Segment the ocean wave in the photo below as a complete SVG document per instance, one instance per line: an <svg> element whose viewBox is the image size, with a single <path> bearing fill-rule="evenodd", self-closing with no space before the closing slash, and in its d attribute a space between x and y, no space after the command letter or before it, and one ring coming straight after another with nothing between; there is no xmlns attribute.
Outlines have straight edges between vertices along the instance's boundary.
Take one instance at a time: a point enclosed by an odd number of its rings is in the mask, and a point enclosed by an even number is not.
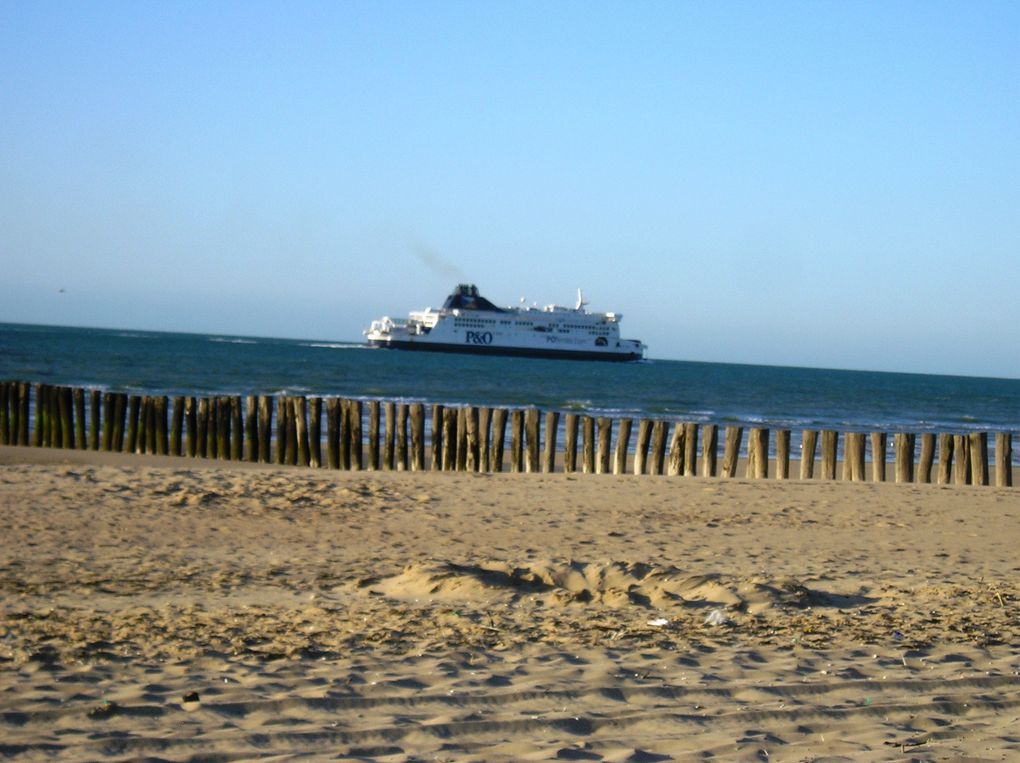
<svg viewBox="0 0 1020 763"><path fill-rule="evenodd" d="M334 343L322 342L303 342L298 344L300 346L313 348L336 349L371 349L368 345L361 343L348 343L338 342Z"/></svg>
<svg viewBox="0 0 1020 763"><path fill-rule="evenodd" d="M253 339L234 338L222 337L211 337L207 340L214 343L252 345L260 343Z"/></svg>

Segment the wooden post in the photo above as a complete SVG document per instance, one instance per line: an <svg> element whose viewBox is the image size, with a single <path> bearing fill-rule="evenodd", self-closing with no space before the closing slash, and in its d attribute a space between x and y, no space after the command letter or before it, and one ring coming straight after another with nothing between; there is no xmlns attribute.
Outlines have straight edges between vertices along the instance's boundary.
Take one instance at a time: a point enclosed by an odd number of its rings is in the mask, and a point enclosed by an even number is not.
<svg viewBox="0 0 1020 763"><path fill-rule="evenodd" d="M352 434L350 424L350 400L343 398L339 398L338 408L339 414L339 429L340 433L339 450L339 468L346 471L351 469L352 439Z"/></svg>
<svg viewBox="0 0 1020 763"><path fill-rule="evenodd" d="M296 405L296 398L290 395L287 399L287 404L285 408L286 414L286 438L287 438L285 450L286 456L285 460L288 465L297 465L299 461L298 414L298 409Z"/></svg>
<svg viewBox="0 0 1020 763"><path fill-rule="evenodd" d="M724 446L724 452L722 468L722 477L734 478L738 467L740 450L743 432L743 427L731 426L725 427Z"/></svg>
<svg viewBox="0 0 1020 763"><path fill-rule="evenodd" d="M72 391L73 405L75 413L75 431L74 446L77 449L82 450L86 449L86 442L87 430L84 389L75 387Z"/></svg>
<svg viewBox="0 0 1020 763"><path fill-rule="evenodd" d="M198 452L197 431L197 403L195 397L191 396L187 396L184 403L185 435L185 455L190 458L195 458Z"/></svg>
<svg viewBox="0 0 1020 763"><path fill-rule="evenodd" d="M171 417L170 438L170 454L179 457L183 455L183 449L182 444L183 440L183 436L185 397L176 395L173 399L173 404Z"/></svg>
<svg viewBox="0 0 1020 763"><path fill-rule="evenodd" d="M588 415L583 415L581 419L582 437L583 442L582 449L582 471L586 474L592 474L595 470L595 423L593 418Z"/></svg>
<svg viewBox="0 0 1020 763"><path fill-rule="evenodd" d="M397 406L396 453L395 466L398 471L407 471L409 467L408 438L408 405L405 403L401 403Z"/></svg>
<svg viewBox="0 0 1020 763"><path fill-rule="evenodd" d="M454 408L445 408L443 411L443 440L442 467L444 471L452 471L456 469L457 463L457 410Z"/></svg>
<svg viewBox="0 0 1020 763"><path fill-rule="evenodd" d="M384 405L384 416L385 422L384 426L383 457L382 468L385 470L394 470L395 466L395 425L396 410L394 402L386 402Z"/></svg>
<svg viewBox="0 0 1020 763"><path fill-rule="evenodd" d="M45 391L45 385L39 384L35 384L35 413L33 425L33 435L32 442L33 446L38 447L42 446L44 442L45 403L44 399Z"/></svg>
<svg viewBox="0 0 1020 763"><path fill-rule="evenodd" d="M940 433L938 439L939 450L938 463L938 468L936 480L937 484L944 485L952 484L952 471L954 451L954 439L952 435L944 433Z"/></svg>
<svg viewBox="0 0 1020 763"><path fill-rule="evenodd" d="M287 433L287 423L289 416L289 407L286 396L281 395L276 398L276 446L275 461L277 465L283 465L286 461Z"/></svg>
<svg viewBox="0 0 1020 763"><path fill-rule="evenodd" d="M667 476L678 476L683 475L686 455L685 441L686 429L683 423L679 422L674 427L669 450L667 470Z"/></svg>
<svg viewBox="0 0 1020 763"><path fill-rule="evenodd" d="M697 475L697 454L699 434L699 425L695 422L689 422L683 425L685 430L684 437L684 443L685 453L683 470L684 476L688 476L692 477Z"/></svg>
<svg viewBox="0 0 1020 763"><path fill-rule="evenodd" d="M579 422L578 415L573 413L566 413L565 420L564 473L573 473L577 471L577 445Z"/></svg>
<svg viewBox="0 0 1020 763"><path fill-rule="evenodd" d="M633 469L634 475L640 475L648 472L647 461L652 426L652 422L647 419L642 419L639 423L635 451Z"/></svg>
<svg viewBox="0 0 1020 763"><path fill-rule="evenodd" d="M845 444L845 458L846 462L849 466L849 473L845 475L844 479L848 479L852 481L865 481L865 465L866 443L865 434L855 432L853 433L847 433Z"/></svg>
<svg viewBox="0 0 1020 763"><path fill-rule="evenodd" d="M757 479L767 479L769 469L769 428L752 428L749 433L749 445L747 477Z"/></svg>
<svg viewBox="0 0 1020 763"><path fill-rule="evenodd" d="M147 396L147 415L146 419L147 425L147 449L150 454L160 454L160 449L167 431L166 426L166 408L165 401L160 409L160 402L161 396ZM163 415L162 425L160 421L160 411ZM162 453L165 454L165 448Z"/></svg>
<svg viewBox="0 0 1020 763"><path fill-rule="evenodd" d="M130 453L134 453L136 449L137 444L139 417L141 405L141 401L140 397L136 395L131 395L128 400L127 423L125 450Z"/></svg>
<svg viewBox="0 0 1020 763"><path fill-rule="evenodd" d="M776 431L776 478L780 480L788 480L790 475L790 441L791 435L790 430L782 429Z"/></svg>
<svg viewBox="0 0 1020 763"><path fill-rule="evenodd" d="M524 411L525 421L525 436L526 440L525 471L529 473L536 473L540 471L540 411L536 408L529 408Z"/></svg>
<svg viewBox="0 0 1020 763"><path fill-rule="evenodd" d="M259 443L258 460L262 463L272 463L272 435L273 427L272 417L274 405L273 396L264 395L259 397L259 423L258 427Z"/></svg>
<svg viewBox="0 0 1020 763"><path fill-rule="evenodd" d="M813 478L818 435L817 430L803 430L802 435L802 443L800 467L800 479L805 480Z"/></svg>
<svg viewBox="0 0 1020 763"><path fill-rule="evenodd" d="M292 398L292 407L294 422L295 452L295 464L308 467L310 461L310 453L308 439L307 414L307 400L305 396L297 396Z"/></svg>
<svg viewBox="0 0 1020 763"><path fill-rule="evenodd" d="M717 424L706 424L703 429L702 446L702 476L709 477L715 477L717 468L718 432Z"/></svg>
<svg viewBox="0 0 1020 763"><path fill-rule="evenodd" d="M231 397L221 396L216 400L217 408L217 459L222 460L230 460L232 452L231 447ZM295 442L294 459L290 463L296 463L296 438L297 416L293 416L295 427ZM291 405L295 406L296 401L293 397Z"/></svg>
<svg viewBox="0 0 1020 763"><path fill-rule="evenodd" d="M598 445L596 465L596 473L601 474L609 474L611 471L611 449L612 419L607 417L599 417L597 421L598 441Z"/></svg>
<svg viewBox="0 0 1020 763"><path fill-rule="evenodd" d="M929 432L921 434L920 453L916 477L916 481L920 483L930 483L933 467L935 447L935 435Z"/></svg>
<svg viewBox="0 0 1020 763"><path fill-rule="evenodd" d="M247 395L245 401L245 434L246 452L245 457L247 461L254 463L259 461L259 412L258 397L254 395Z"/></svg>
<svg viewBox="0 0 1020 763"><path fill-rule="evenodd" d="M322 428L321 424L322 414L322 398L315 396L309 399L309 427L308 431L309 453L309 465L314 468L320 468L322 465L322 451L321 446Z"/></svg>
<svg viewBox="0 0 1020 763"><path fill-rule="evenodd" d="M164 395L155 397L153 406L155 419L155 437L156 453L165 456L169 454L168 419L168 398Z"/></svg>
<svg viewBox="0 0 1020 763"><path fill-rule="evenodd" d="M457 410L456 428L457 448L457 455L456 466L458 471L466 471L468 463L468 455L467 422L468 414L466 406L460 406Z"/></svg>
<svg viewBox="0 0 1020 763"><path fill-rule="evenodd" d="M102 393L97 389L90 389L89 394L88 413L89 417L88 434L88 443L87 448L91 450L99 450L102 439L101 415L102 407Z"/></svg>
<svg viewBox="0 0 1020 763"><path fill-rule="evenodd" d="M410 425L411 451L410 466L412 471L425 471L425 453L424 449L425 433L425 416L423 403L415 403L410 406Z"/></svg>
<svg viewBox="0 0 1020 763"><path fill-rule="evenodd" d="M480 407L478 410L478 422L479 442L478 446L479 456L479 467L480 471L486 472L490 471L490 456L491 408L487 407Z"/></svg>
<svg viewBox="0 0 1020 763"><path fill-rule="evenodd" d="M350 468L358 472L364 468L363 451L362 419L363 415L362 401L355 399L347 401L346 416L346 428L350 433L349 451L350 457Z"/></svg>
<svg viewBox="0 0 1020 763"><path fill-rule="evenodd" d="M954 473L954 483L960 485L971 484L972 478L969 443L967 435L954 435L954 454L956 458Z"/></svg>
<svg viewBox="0 0 1020 763"><path fill-rule="evenodd" d="M381 466L380 454L381 405L379 400L370 400L368 404L369 417L368 426L368 450L367 469L371 471L379 470Z"/></svg>
<svg viewBox="0 0 1020 763"><path fill-rule="evenodd" d="M102 451L114 451L114 410L115 402L118 396L114 393L106 392L101 394L101 418L97 425L100 429L99 436L99 446Z"/></svg>
<svg viewBox="0 0 1020 763"><path fill-rule="evenodd" d="M206 458L208 455L208 439L209 415L209 398L202 397L197 400L197 451L196 455L200 458ZM282 463L282 450L281 450L278 463ZM278 437L278 443L282 443L282 439Z"/></svg>
<svg viewBox="0 0 1020 763"><path fill-rule="evenodd" d="M30 442L30 421L31 387L28 382L20 382L18 385L19 407L19 430L18 443L23 446L28 446Z"/></svg>
<svg viewBox="0 0 1020 763"><path fill-rule="evenodd" d="M886 479L887 461L887 434L884 432L872 432L870 435L872 462L872 481L877 482L884 482Z"/></svg>
<svg viewBox="0 0 1020 763"><path fill-rule="evenodd" d="M996 487L1013 487L1013 481L1012 469L1013 437L1012 432L997 432L995 442L995 454L996 464L995 469Z"/></svg>
<svg viewBox="0 0 1020 763"><path fill-rule="evenodd" d="M480 471L480 444L478 434L478 411L473 405L465 409L465 429L467 458L466 465L466 469L472 472L476 472Z"/></svg>
<svg viewBox="0 0 1020 763"><path fill-rule="evenodd" d="M915 435L906 433L897 433L894 437L896 465L895 481L899 483L908 483L913 482L914 472L914 461Z"/></svg>
<svg viewBox="0 0 1020 763"><path fill-rule="evenodd" d="M492 417L492 428L490 464L490 468L497 473L503 471L504 447L505 433L507 417L506 409L498 408L493 410Z"/></svg>
<svg viewBox="0 0 1020 763"><path fill-rule="evenodd" d="M342 412L340 399L335 397L326 398L327 457L328 468L338 470L341 466L341 422Z"/></svg>
<svg viewBox="0 0 1020 763"><path fill-rule="evenodd" d="M129 402L127 393L118 393L114 395L113 404L113 417L112 446L115 451L120 452L124 450L124 442L126 427L126 419Z"/></svg>
<svg viewBox="0 0 1020 763"><path fill-rule="evenodd" d="M432 471L437 471L441 469L442 465L443 443L443 406L435 403L432 408L432 420L431 425L432 433L430 463L430 467Z"/></svg>
<svg viewBox="0 0 1020 763"><path fill-rule="evenodd" d="M244 424L242 412L242 402L240 396L235 395L227 398L229 406L231 425L230 459L239 461L243 459L244 433Z"/></svg>
<svg viewBox="0 0 1020 763"><path fill-rule="evenodd" d="M143 454L147 452L149 443L150 432L154 431L154 418L150 416L151 410L151 397L147 395L141 396L140 401L135 450L133 452ZM152 452L153 448L148 452Z"/></svg>
<svg viewBox="0 0 1020 763"><path fill-rule="evenodd" d="M973 432L969 436L972 484L984 486L989 485L988 439L987 432Z"/></svg>
<svg viewBox="0 0 1020 763"><path fill-rule="evenodd" d="M654 422L652 429L651 460L651 473L655 475L660 475L664 474L666 444L670 425L665 421L659 420Z"/></svg>
<svg viewBox="0 0 1020 763"><path fill-rule="evenodd" d="M821 452L822 458L822 478L828 480L835 480L838 460L838 452L839 432L832 430L824 430L822 434Z"/></svg>
<svg viewBox="0 0 1020 763"><path fill-rule="evenodd" d="M516 409L511 412L510 418L511 426L511 456L510 471L514 473L522 472L523 464L523 413L520 409Z"/></svg>
<svg viewBox="0 0 1020 763"><path fill-rule="evenodd" d="M65 449L73 449L75 444L74 423L74 407L71 389L66 387L62 387L58 389L58 404L61 426L60 446Z"/></svg>
<svg viewBox="0 0 1020 763"><path fill-rule="evenodd" d="M555 411L550 411L546 413L545 427L546 433L543 466L543 472L548 473L555 472L555 461L559 421L559 412Z"/></svg>
<svg viewBox="0 0 1020 763"><path fill-rule="evenodd" d="M632 421L629 417L619 420L618 430L613 469L613 474L619 475L627 473L627 463L629 444L632 426Z"/></svg>
<svg viewBox="0 0 1020 763"><path fill-rule="evenodd" d="M11 425L10 404L10 391L11 383L6 381L0 381L0 445L7 445L11 444Z"/></svg>

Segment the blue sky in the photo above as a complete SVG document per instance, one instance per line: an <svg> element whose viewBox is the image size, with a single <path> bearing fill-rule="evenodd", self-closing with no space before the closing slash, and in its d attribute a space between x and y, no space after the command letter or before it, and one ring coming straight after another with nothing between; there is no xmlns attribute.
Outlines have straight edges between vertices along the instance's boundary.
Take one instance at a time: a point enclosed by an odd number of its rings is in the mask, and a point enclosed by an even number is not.
<svg viewBox="0 0 1020 763"><path fill-rule="evenodd" d="M571 302L581 286L594 309L623 312L625 336L643 339L658 358L1020 377L1020 4L988 2L504 2L0 2L0 321L357 340L372 318L439 304L456 281L471 281L497 304Z"/></svg>

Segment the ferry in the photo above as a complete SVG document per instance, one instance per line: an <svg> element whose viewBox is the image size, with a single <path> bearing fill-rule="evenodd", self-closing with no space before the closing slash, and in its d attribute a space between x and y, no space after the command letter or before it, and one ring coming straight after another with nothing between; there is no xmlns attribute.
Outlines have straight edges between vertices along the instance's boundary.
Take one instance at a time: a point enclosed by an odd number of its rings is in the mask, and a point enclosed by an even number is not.
<svg viewBox="0 0 1020 763"><path fill-rule="evenodd" d="M481 295L474 284L461 284L449 295L441 308L412 312L407 319L394 319L387 316L373 322L364 333L369 345L376 347L411 350L544 358L619 361L636 361L643 359L646 346L638 340L619 338L621 314L589 312L580 288L575 308L554 305L500 308Z"/></svg>

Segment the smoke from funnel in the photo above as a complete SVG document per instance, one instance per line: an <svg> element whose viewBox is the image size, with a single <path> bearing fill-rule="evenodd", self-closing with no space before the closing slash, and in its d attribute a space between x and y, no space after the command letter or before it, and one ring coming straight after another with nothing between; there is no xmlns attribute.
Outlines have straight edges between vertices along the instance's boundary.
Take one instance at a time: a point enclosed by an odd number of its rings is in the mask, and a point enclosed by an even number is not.
<svg viewBox="0 0 1020 763"><path fill-rule="evenodd" d="M461 281L466 281L465 275L460 268L446 261L433 249L423 244L416 244L413 249L415 255L421 263L425 265L429 270L436 274L452 280Z"/></svg>

